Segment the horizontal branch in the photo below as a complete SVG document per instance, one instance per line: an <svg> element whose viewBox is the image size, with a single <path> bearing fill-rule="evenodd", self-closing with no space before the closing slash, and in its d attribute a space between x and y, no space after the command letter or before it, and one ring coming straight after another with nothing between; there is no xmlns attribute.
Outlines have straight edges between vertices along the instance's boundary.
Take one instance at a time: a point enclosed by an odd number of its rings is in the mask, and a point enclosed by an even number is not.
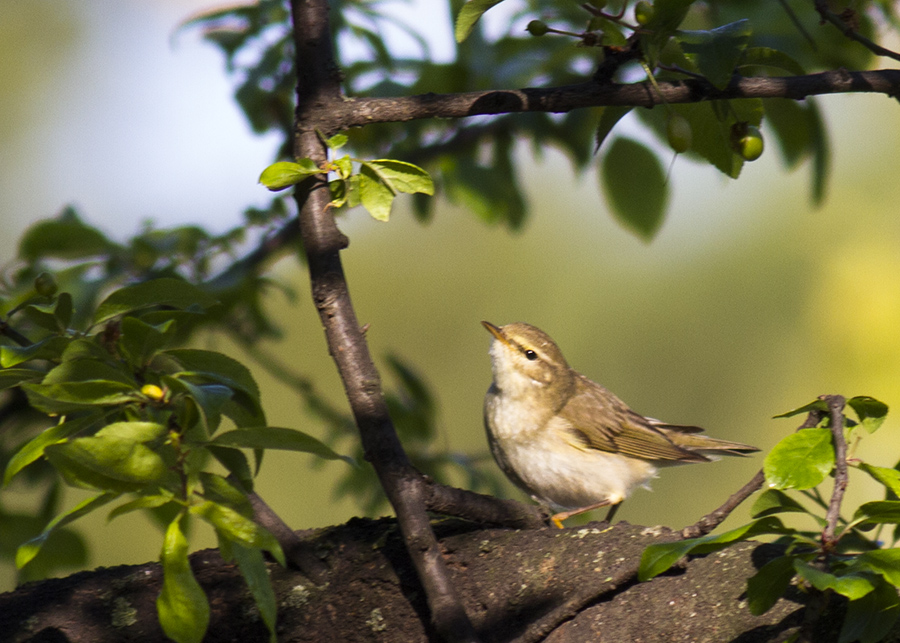
<svg viewBox="0 0 900 643"><path fill-rule="evenodd" d="M863 92L900 96L900 69L855 72L839 70L799 76L775 77L735 77L725 89L719 89L703 79L658 80L659 93L646 82L623 84L589 82L559 87L480 91L451 94L427 94L405 97L381 98L349 98L334 106L327 119L329 131L337 131L376 123L399 122L430 118L461 118L479 115L524 112L541 112L564 113L578 108L619 105L651 107L665 101L669 103L688 103L720 99L765 98L783 98L797 100L816 95Z"/></svg>

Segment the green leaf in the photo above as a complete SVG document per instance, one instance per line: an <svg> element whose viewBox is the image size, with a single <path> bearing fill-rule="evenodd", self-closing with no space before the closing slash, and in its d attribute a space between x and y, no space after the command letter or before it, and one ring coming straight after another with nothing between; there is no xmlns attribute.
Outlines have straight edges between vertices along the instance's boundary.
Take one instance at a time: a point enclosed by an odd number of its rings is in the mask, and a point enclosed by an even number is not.
<svg viewBox="0 0 900 643"><path fill-rule="evenodd" d="M875 585L874 590L857 600L851 601L848 605L841 631L837 643L851 643L855 641L862 643L879 643L884 641L900 615L900 601L896 587L884 582L880 582Z"/></svg>
<svg viewBox="0 0 900 643"><path fill-rule="evenodd" d="M297 162L277 162L264 169L257 181L271 191L278 191L289 187L312 175L323 173L311 159L305 158Z"/></svg>
<svg viewBox="0 0 900 643"><path fill-rule="evenodd" d="M722 549L737 541L746 540L761 534L780 534L785 533L785 529L778 517L766 517L721 534L707 536L668 543L654 544L647 547L642 554L638 575L638 579L643 582L652 578L666 571L681 558L691 553L701 554L714 552Z"/></svg>
<svg viewBox="0 0 900 643"><path fill-rule="evenodd" d="M247 548L237 543L232 543L231 552L238 565L259 610L260 615L270 632L270 643L276 643L276 627L277 605L275 596L262 553L259 549Z"/></svg>
<svg viewBox="0 0 900 643"><path fill-rule="evenodd" d="M839 576L835 574L821 570L799 559L795 559L793 565L796 572L805 580L820 591L832 590L847 597L851 600L856 600L866 595L874 589L874 583L864 575L853 573L844 574Z"/></svg>
<svg viewBox="0 0 900 643"><path fill-rule="evenodd" d="M107 517L107 521L111 521L115 518L134 511L144 509L153 509L161 507L169 503L174 503L174 497L170 494L160 494L154 495L142 496L118 506L111 510Z"/></svg>
<svg viewBox="0 0 900 643"><path fill-rule="evenodd" d="M69 359L70 355L64 354L62 363L48 372L41 384L45 386L61 384L83 383L87 382L120 384L125 386L129 389L134 389L138 386L131 374L121 365L114 366L107 362L89 358L81 359Z"/></svg>
<svg viewBox="0 0 900 643"><path fill-rule="evenodd" d="M362 162L358 177L360 201L374 219L386 222L389 218L393 200L399 192L433 194L433 183L428 173L412 164L386 159Z"/></svg>
<svg viewBox="0 0 900 643"><path fill-rule="evenodd" d="M601 178L604 191L607 195L615 217L625 226L647 242L653 238L662 224L669 195L664 169L655 154L642 144L630 139L619 137L612 144L601 165Z"/></svg>
<svg viewBox="0 0 900 643"><path fill-rule="evenodd" d="M871 501L863 504L855 511L853 522L859 521L863 524L880 524L884 523L891 524L900 524L900 501L894 500Z"/></svg>
<svg viewBox="0 0 900 643"><path fill-rule="evenodd" d="M329 447L317 439L303 432L288 428L270 427L258 427L260 428L238 429L220 434L212 441L213 445L244 448L290 450L311 453L326 459L341 459L352 465L356 463L351 458L338 454Z"/></svg>
<svg viewBox="0 0 900 643"><path fill-rule="evenodd" d="M860 423L870 434L876 431L883 423L888 412L888 405L876 399L866 396L857 396L847 400L847 405L851 407L856 413L859 419Z"/></svg>
<svg viewBox="0 0 900 643"><path fill-rule="evenodd" d="M139 310L160 306L167 306L179 309L208 309L219 303L216 299L202 290L181 279L169 278L160 278L119 289L108 296L97 308L93 320L94 325L101 324L109 319Z"/></svg>
<svg viewBox="0 0 900 643"><path fill-rule="evenodd" d="M856 556L848 567L848 572L870 571L880 575L888 582L896 587L900 587L900 549L894 548L889 548L864 552Z"/></svg>
<svg viewBox="0 0 900 643"><path fill-rule="evenodd" d="M24 382L31 382L41 380L46 375L43 371L27 368L7 368L5 369L0 369L0 390L2 390L16 386Z"/></svg>
<svg viewBox="0 0 900 643"><path fill-rule="evenodd" d="M205 429L207 435L213 434L220 425L223 408L233 395L233 390L226 386L217 384L207 384L197 385L185 379L165 376L160 379L164 385L177 394L186 396L196 404L196 408L200 413L200 420ZM184 421L182 425L189 429L193 423L189 421Z"/></svg>
<svg viewBox="0 0 900 643"><path fill-rule="evenodd" d="M794 416L800 414L808 413L814 410L818 411L827 412L829 411L827 403L823 400L817 399L805 405L784 413L774 416L774 418L785 418Z"/></svg>
<svg viewBox="0 0 900 643"><path fill-rule="evenodd" d="M131 439L108 435L98 435L92 437L76 438L68 442L50 445L45 448L45 454L55 464L62 459L70 460L100 475L124 482L135 484L146 484L161 480L167 472L167 467L162 458L154 451L142 443ZM149 423L121 423L125 425L151 424ZM159 427L163 432L165 427Z"/></svg>
<svg viewBox="0 0 900 643"><path fill-rule="evenodd" d="M98 431L94 437L109 437L115 439L128 440L141 443L151 442L166 434L167 430L166 426L155 422L135 421L127 421L125 422L116 422L108 425Z"/></svg>
<svg viewBox="0 0 900 643"><path fill-rule="evenodd" d="M751 510L751 517L758 518L779 513L792 512L809 513L807 509L788 495L781 491L776 489L768 489L758 496Z"/></svg>
<svg viewBox="0 0 900 643"><path fill-rule="evenodd" d="M110 254L117 246L98 230L83 223L74 210L69 207L56 219L42 221L33 225L26 230L19 245L19 256L28 261L34 261L40 258L52 258L68 260L80 259Z"/></svg>
<svg viewBox="0 0 900 643"><path fill-rule="evenodd" d="M761 615L767 611L783 596L795 574L792 556L781 556L770 561L761 567L755 575L747 580L747 596L749 611L754 615Z"/></svg>
<svg viewBox="0 0 900 643"><path fill-rule="evenodd" d="M605 107L601 107L601 116L595 134L595 152L599 150L609 134L618 122L634 108L630 106L609 106Z"/></svg>
<svg viewBox="0 0 900 643"><path fill-rule="evenodd" d="M764 100L766 120L774 131L784 163L788 168L792 168L812 153L812 130L810 124L810 106L794 100L773 98Z"/></svg>
<svg viewBox="0 0 900 643"><path fill-rule="evenodd" d="M243 391L257 399L260 395L259 388L250 370L240 362L222 353L212 351L196 349L175 349L166 351L163 355L176 361L179 368L178 378L200 376L222 384L236 391ZM174 375L175 371L169 371Z"/></svg>
<svg viewBox="0 0 900 643"><path fill-rule="evenodd" d="M40 535L19 546L16 553L16 566L20 569L35 557L52 533L70 523L115 499L120 494L116 493L104 493L87 499L78 504L70 510L54 518L44 529Z"/></svg>
<svg viewBox="0 0 900 643"><path fill-rule="evenodd" d="M33 359L52 360L58 360L64 351L72 340L58 336L52 336L25 347L4 345L0 347L0 367L9 368Z"/></svg>
<svg viewBox="0 0 900 643"><path fill-rule="evenodd" d="M4 474L4 485L8 484L16 474L28 465L42 457L47 446L61 442L70 436L86 427L97 419L88 417L61 423L43 431L17 451L9 461Z"/></svg>
<svg viewBox="0 0 900 643"><path fill-rule="evenodd" d="M359 192L361 203L374 219L385 222L389 220L390 212L395 195L388 186L381 182L373 170L363 166L358 176Z"/></svg>
<svg viewBox="0 0 900 643"><path fill-rule="evenodd" d="M455 28L455 38L457 43L460 43L467 39L475 25L484 13L495 5L499 4L503 0L468 0L462 7L457 17Z"/></svg>
<svg viewBox="0 0 900 643"><path fill-rule="evenodd" d="M267 530L228 506L210 501L206 501L191 507L190 512L200 517L215 527L220 534L229 540L246 547L269 550L283 567L286 563L280 546L272 534Z"/></svg>
<svg viewBox="0 0 900 643"><path fill-rule="evenodd" d="M165 536L161 557L164 576L162 589L157 600L157 609L161 626L166 635L178 643L201 643L208 627L210 612L207 598L192 572L188 557L188 544L180 525L184 514L180 514L177 518L169 524Z"/></svg>
<svg viewBox="0 0 900 643"><path fill-rule="evenodd" d="M137 369L142 369L149 363L156 353L165 348L174 341L176 328L173 320L160 325L150 325L137 318L128 316L122 320L121 330L122 334L119 343L120 352L128 359L131 365Z"/></svg>
<svg viewBox="0 0 900 643"><path fill-rule="evenodd" d="M200 472L199 476L203 489L204 499L228 506L244 516L250 518L252 517L252 507L245 493L235 486L225 478L217 474L206 472Z"/></svg>
<svg viewBox="0 0 900 643"><path fill-rule="evenodd" d="M769 487L779 489L809 489L821 483L834 467L834 453L830 429L815 428L802 430L785 437L766 455L763 468Z"/></svg>
<svg viewBox="0 0 900 643"><path fill-rule="evenodd" d="M242 451L236 448L221 447L211 444L206 447L214 458L220 462L230 473L234 475L244 488L252 492L253 489L253 474L250 468L247 458Z"/></svg>
<svg viewBox="0 0 900 643"><path fill-rule="evenodd" d="M739 60L740 60L752 34L752 30L749 20L744 19L711 30L695 31L679 31L676 35L676 40L680 42L685 55L713 85L722 90L729 84Z"/></svg>
<svg viewBox="0 0 900 643"><path fill-rule="evenodd" d="M402 193L412 194L417 193L434 195L434 183L428 172L413 164L391 159L377 159L362 162L362 168L369 168L377 175L378 179L388 187L393 194Z"/></svg>
<svg viewBox="0 0 900 643"><path fill-rule="evenodd" d="M339 149L347 144L349 139L346 134L338 133L325 141L326 144L330 149L335 150Z"/></svg>
<svg viewBox="0 0 900 643"><path fill-rule="evenodd" d="M900 472L896 469L875 466L864 463L860 463L859 468L867 473L878 482L882 484L896 496L900 498Z"/></svg>
<svg viewBox="0 0 900 643"><path fill-rule="evenodd" d="M92 381L90 382L75 382L64 384L22 384L22 388L25 392L31 405L38 410L51 414L61 414L88 409L95 406L114 406L135 401L137 391L133 386L119 382L107 381Z"/></svg>
<svg viewBox="0 0 900 643"><path fill-rule="evenodd" d="M787 54L782 51L767 47L749 47L744 50L741 56L738 64L738 68L749 67L764 67L786 72L789 74L802 76L806 74L804 68L796 61Z"/></svg>

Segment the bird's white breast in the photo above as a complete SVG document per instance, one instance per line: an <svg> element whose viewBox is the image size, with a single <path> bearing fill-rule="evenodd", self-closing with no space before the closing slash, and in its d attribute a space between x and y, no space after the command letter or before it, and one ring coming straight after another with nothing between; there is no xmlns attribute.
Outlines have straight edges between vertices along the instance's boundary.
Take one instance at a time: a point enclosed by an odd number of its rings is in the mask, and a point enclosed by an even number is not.
<svg viewBox="0 0 900 643"><path fill-rule="evenodd" d="M501 395L492 389L486 399L485 412L492 452L500 467L528 493L537 500L556 509L575 509L602 502L617 503L627 497L636 487L643 486L656 474L656 468L649 462L585 447L571 439L563 421L556 416L542 417L531 408L506 395Z"/></svg>

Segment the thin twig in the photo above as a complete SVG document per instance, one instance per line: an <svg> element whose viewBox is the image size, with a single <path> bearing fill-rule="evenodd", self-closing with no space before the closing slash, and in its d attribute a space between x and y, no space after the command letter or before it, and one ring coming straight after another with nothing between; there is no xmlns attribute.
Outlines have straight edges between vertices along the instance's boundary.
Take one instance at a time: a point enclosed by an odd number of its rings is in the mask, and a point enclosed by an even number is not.
<svg viewBox="0 0 900 643"><path fill-rule="evenodd" d="M835 474L833 490L825 520L826 524L822 536L822 547L827 552L833 550L837 543L835 533L840 514L841 503L848 483L848 472L846 459L847 447L844 435L844 419L843 410L846 401L844 397L839 395L821 396L828 403L835 455Z"/></svg>
<svg viewBox="0 0 900 643"><path fill-rule="evenodd" d="M730 497L718 508L703 517L694 524L684 528L681 532L682 537L686 539L699 537L709 533L725 520L732 511L751 495L757 491L763 484L765 478L762 468L755 475L755 476Z"/></svg>
<svg viewBox="0 0 900 643"><path fill-rule="evenodd" d="M824 22L829 22L840 30L844 36L858 42L877 55L900 61L900 53L895 52L881 46L858 33L853 27L840 17L829 10L825 0L817 0L814 2L816 10L819 14Z"/></svg>
<svg viewBox="0 0 900 643"><path fill-rule="evenodd" d="M7 321L3 320L0 320L0 335L4 335L8 337L17 344L22 347L32 346L32 342L28 338L21 334L9 325Z"/></svg>

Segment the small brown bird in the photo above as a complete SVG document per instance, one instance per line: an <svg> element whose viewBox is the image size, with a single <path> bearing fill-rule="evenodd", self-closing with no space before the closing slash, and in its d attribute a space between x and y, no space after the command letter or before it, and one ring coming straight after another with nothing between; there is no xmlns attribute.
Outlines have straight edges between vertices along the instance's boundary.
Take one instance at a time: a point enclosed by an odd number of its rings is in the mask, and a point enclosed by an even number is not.
<svg viewBox="0 0 900 643"><path fill-rule="evenodd" d="M570 368L555 342L539 328L520 322L498 327L486 321L481 322L494 338L490 350L494 378L485 398L484 414L488 440L495 460L511 481L537 501L557 512L551 518L558 527L571 516L609 505L607 520L611 520L619 504L638 486L645 486L661 467L714 460L716 455L745 455L759 450L749 445L707 437L699 427L669 424L637 414L611 392Z"/></svg>

